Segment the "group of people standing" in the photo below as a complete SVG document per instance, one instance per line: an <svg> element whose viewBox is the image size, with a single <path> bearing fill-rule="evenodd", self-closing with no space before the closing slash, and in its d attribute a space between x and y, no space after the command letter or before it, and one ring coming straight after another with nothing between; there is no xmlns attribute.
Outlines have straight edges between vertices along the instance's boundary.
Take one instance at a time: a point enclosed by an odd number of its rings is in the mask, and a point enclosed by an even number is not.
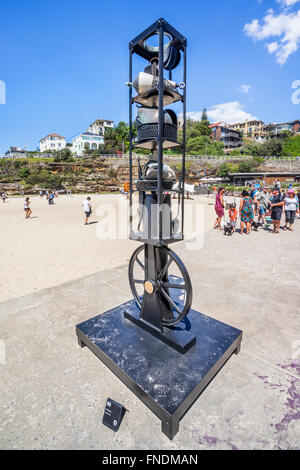
<svg viewBox="0 0 300 470"><path fill-rule="evenodd" d="M229 213L230 223L234 232L238 216L240 216L240 234L243 235L246 227L246 234L250 233L253 224L261 224L264 228L266 224L266 217L268 216L272 219L273 225L272 233L279 233L281 219L284 211L285 213L285 223L283 230L295 231L293 227L296 214L299 210L300 188L298 193L290 186L286 193L281 190L280 185L277 184L271 189L265 185L261 184L253 186L251 190L245 189L241 194L240 206L237 212L235 204L231 205ZM224 198L225 188L220 187L216 196L215 209L217 218L214 224L214 228L222 229L221 223L225 213L224 211L225 207ZM256 222L253 221L256 217Z"/></svg>
<svg viewBox="0 0 300 470"><path fill-rule="evenodd" d="M46 190L45 195L46 193L46 199L47 199L49 204L51 205L54 204L54 200L55 196L57 199L58 195L58 191L50 191ZM40 191L40 196L42 199L43 195L43 191Z"/></svg>

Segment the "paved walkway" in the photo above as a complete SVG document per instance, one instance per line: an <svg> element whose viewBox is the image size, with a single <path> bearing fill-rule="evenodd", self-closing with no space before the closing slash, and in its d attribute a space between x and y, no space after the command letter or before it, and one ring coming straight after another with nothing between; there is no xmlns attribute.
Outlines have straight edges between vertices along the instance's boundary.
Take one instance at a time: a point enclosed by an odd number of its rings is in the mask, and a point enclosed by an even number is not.
<svg viewBox="0 0 300 470"><path fill-rule="evenodd" d="M75 325L131 298L127 278L127 266L116 268L0 304L0 344L6 348L6 363L1 365L0 404L0 449L244 449L300 449L300 337L299 324L300 296L299 292L300 232L273 234L262 231L243 236L226 237L218 231L212 230L205 235L204 245L201 251L185 250L184 242L171 247L181 256L191 275L194 291L193 308L243 330L242 351L230 359L182 419L179 432L172 442L160 431L160 420L108 369L86 348L81 349L76 342ZM114 433L101 424L105 403L108 396L123 404L128 410L118 432Z"/></svg>

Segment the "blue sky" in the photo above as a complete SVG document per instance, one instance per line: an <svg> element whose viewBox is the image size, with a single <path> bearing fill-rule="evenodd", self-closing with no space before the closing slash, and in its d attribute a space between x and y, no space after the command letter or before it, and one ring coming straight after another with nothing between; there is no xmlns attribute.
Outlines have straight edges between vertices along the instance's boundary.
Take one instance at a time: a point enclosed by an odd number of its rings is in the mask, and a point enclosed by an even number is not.
<svg viewBox="0 0 300 470"><path fill-rule="evenodd" d="M128 90L123 84L128 78L128 42L158 18L163 17L188 38L187 109L196 119L205 105L212 122L223 118L228 122L252 115L266 122L280 122L300 118L300 104L292 103L292 83L300 78L300 50L298 46L300 39L300 0L251 0L179 1L165 2L154 0L147 2L132 0L128 2L91 0L87 2L80 0L0 0L0 83L6 84L6 104L0 104L0 154L11 145L26 146L35 150L41 137L51 132L56 132L66 137L69 142L76 133L86 130L91 121L101 117L117 121L128 121Z"/></svg>

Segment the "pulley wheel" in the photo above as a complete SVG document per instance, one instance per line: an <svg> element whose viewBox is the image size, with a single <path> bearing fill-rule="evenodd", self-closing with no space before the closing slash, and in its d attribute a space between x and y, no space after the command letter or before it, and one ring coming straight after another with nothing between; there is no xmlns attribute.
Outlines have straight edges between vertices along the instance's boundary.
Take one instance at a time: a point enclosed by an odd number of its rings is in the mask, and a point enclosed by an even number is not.
<svg viewBox="0 0 300 470"><path fill-rule="evenodd" d="M168 304L173 315L173 319L162 319L163 326L173 326L183 320L190 310L192 301L192 286L188 272L180 258L170 249L166 247L156 248L156 257L161 252L165 261L164 266L157 273L155 279L146 279L146 265L144 245L140 245L134 252L130 260L128 270L130 287L135 300L140 308L142 307L143 299L145 292L149 295L157 295L163 298L164 304Z"/></svg>

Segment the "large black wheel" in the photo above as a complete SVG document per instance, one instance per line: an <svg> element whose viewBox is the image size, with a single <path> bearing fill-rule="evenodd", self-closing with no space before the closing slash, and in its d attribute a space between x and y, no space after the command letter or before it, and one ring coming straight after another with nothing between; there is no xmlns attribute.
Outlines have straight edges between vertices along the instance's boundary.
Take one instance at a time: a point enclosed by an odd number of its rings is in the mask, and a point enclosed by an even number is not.
<svg viewBox="0 0 300 470"><path fill-rule="evenodd" d="M162 319L163 326L172 326L183 320L190 310L192 302L192 286L188 272L181 260L172 250L166 247L156 248L156 253L165 260L162 268L157 270L156 279L147 279L146 272L145 245L142 245L134 251L129 263L129 281L132 293L139 307L141 308L145 291L151 295L159 295L169 306L173 318L169 319Z"/></svg>

